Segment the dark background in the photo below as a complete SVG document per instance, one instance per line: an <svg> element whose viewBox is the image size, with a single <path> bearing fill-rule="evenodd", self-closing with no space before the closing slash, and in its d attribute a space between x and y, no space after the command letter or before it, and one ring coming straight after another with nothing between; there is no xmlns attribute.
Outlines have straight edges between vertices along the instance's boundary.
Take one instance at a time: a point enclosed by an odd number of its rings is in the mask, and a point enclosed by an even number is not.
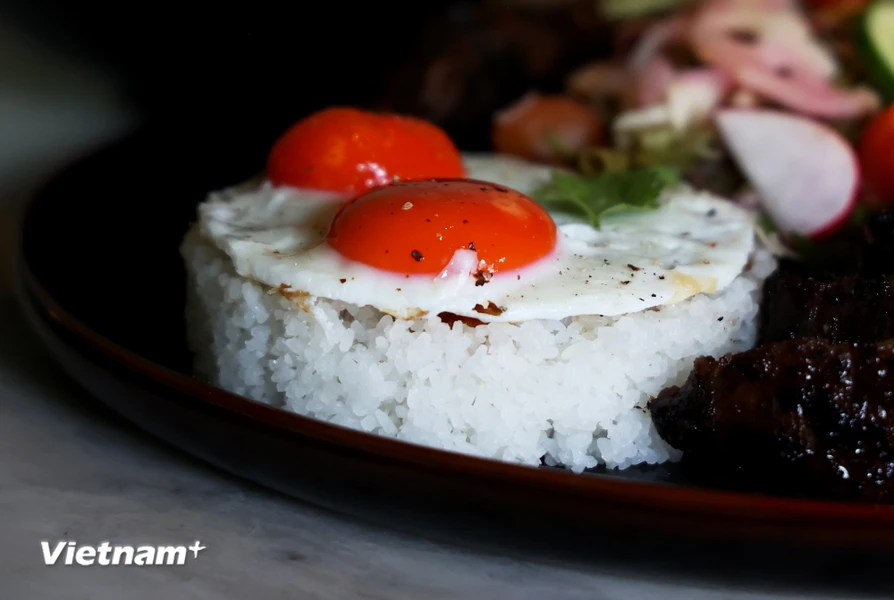
<svg viewBox="0 0 894 600"><path fill-rule="evenodd" d="M443 126L462 150L489 150L489 126L493 114L531 89L558 91L568 66L605 52L610 36L580 17L594 12L592 0L542 2L539 8L520 9L510 0L429 0L413 2L317 2L254 0L232 4L217 3L206 9L194 3L159 0L149 3L57 2L8 0L0 3L0 18L46 44L102 67L126 94L128 102L144 116L154 135L177 142L167 147L197 165L226 162L233 169L232 181L261 169L269 146L289 125L310 112L334 103L379 108L421 116ZM446 59L440 78L430 77Z"/></svg>
<svg viewBox="0 0 894 600"><path fill-rule="evenodd" d="M160 0L149 3L63 2L39 1L0 2L0 18L46 45L102 67L126 94L128 103L137 108L158 134L175 132L182 140L204 140L206 149L226 145L234 163L255 169L264 150L286 126L311 110L335 103L373 104L380 95L388 74L405 61L419 38L419 29L448 4L441 0L400 3L388 8L386 2L276 2L261 0L210 5L206 10L194 3Z"/></svg>

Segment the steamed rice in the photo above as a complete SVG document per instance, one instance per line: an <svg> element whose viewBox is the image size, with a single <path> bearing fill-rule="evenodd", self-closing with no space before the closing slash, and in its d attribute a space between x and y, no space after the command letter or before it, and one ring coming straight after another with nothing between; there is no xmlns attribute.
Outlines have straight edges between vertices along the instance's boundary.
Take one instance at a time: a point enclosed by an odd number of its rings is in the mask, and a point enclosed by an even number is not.
<svg viewBox="0 0 894 600"><path fill-rule="evenodd" d="M716 295L701 294L675 305L613 318L586 316L567 319L485 324L473 327L459 322L449 325L434 316L399 321L375 309L314 297L302 298L300 305L271 289L236 274L228 258L193 229L181 245L188 273L187 321L190 346L196 357L196 375L215 385L251 399L339 425L448 450L529 465L564 465L577 472L601 463L616 468L677 459L678 454L657 436L645 406L648 400L666 386L680 384L688 376L694 357L744 350L754 345L759 287L776 264L765 250L755 252L752 268Z"/></svg>

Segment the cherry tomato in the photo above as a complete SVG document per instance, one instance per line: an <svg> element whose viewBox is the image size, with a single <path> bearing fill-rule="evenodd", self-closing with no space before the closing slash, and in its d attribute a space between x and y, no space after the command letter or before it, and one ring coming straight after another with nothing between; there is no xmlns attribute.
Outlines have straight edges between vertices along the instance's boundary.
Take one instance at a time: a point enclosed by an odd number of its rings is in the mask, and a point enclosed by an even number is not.
<svg viewBox="0 0 894 600"><path fill-rule="evenodd" d="M465 173L461 155L446 133L435 125L417 118L385 113L377 113L346 107L334 107L317 112L295 124L280 137L268 156L267 175L272 184L344 192L352 195L399 180L403 181L437 177L463 177Z"/></svg>
<svg viewBox="0 0 894 600"><path fill-rule="evenodd" d="M436 179L416 182L403 182L367 192L344 205L334 219L328 237L329 244L343 256L383 270L400 273L437 275L447 266L456 251L462 249L474 250L491 273L523 267L547 255L554 249L557 237L556 226L549 214L531 198L505 187L471 179Z"/></svg>
<svg viewBox="0 0 894 600"><path fill-rule="evenodd" d="M586 105L564 96L541 95L532 93L527 95L495 117L492 128L492 140L494 148L498 152L510 154L537 161L552 162L562 159L564 151L573 154L588 147L599 144L603 137L604 123L597 113Z"/></svg>
<svg viewBox="0 0 894 600"><path fill-rule="evenodd" d="M865 185L870 194L869 204L883 204L894 203L894 103L871 121L864 132L860 143L859 152Z"/></svg>

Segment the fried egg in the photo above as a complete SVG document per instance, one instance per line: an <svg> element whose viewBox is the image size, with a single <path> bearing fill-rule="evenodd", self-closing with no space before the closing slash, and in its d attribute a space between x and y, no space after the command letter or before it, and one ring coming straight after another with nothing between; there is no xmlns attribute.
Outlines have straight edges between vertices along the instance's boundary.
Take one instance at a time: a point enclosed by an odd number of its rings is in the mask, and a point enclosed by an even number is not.
<svg viewBox="0 0 894 600"><path fill-rule="evenodd" d="M374 308L400 319L446 313L486 322L558 319L582 315L617 316L680 302L700 293L716 293L731 283L744 269L755 244L751 216L731 202L705 193L678 190L664 195L656 210L610 215L596 228L561 215L540 215L543 209L524 197L550 178L551 168L501 156L473 155L464 157L468 178L494 185L443 180L442 190L429 182L413 182L372 191L347 204L344 195L256 182L214 193L199 208L200 232L231 259L238 274L263 283L301 305L316 296ZM453 193L449 205L441 197Z"/></svg>

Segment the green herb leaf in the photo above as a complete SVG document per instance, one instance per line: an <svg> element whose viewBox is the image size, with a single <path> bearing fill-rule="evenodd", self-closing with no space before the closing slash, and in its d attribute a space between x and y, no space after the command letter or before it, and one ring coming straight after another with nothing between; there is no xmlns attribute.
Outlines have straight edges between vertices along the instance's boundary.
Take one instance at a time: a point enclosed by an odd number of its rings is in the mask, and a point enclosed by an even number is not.
<svg viewBox="0 0 894 600"><path fill-rule="evenodd" d="M580 153L577 159L577 168L585 175L595 175L605 171L624 171L630 168L630 158L627 153L614 149L597 147L586 149Z"/></svg>
<svg viewBox="0 0 894 600"><path fill-rule="evenodd" d="M651 210L658 208L658 200L664 190L679 183L679 177L673 169L662 167L651 167L624 171L606 171L593 175L583 175L561 172L554 173L552 181L534 192L533 198L551 210L578 216L598 229L604 216L621 213Z"/></svg>

